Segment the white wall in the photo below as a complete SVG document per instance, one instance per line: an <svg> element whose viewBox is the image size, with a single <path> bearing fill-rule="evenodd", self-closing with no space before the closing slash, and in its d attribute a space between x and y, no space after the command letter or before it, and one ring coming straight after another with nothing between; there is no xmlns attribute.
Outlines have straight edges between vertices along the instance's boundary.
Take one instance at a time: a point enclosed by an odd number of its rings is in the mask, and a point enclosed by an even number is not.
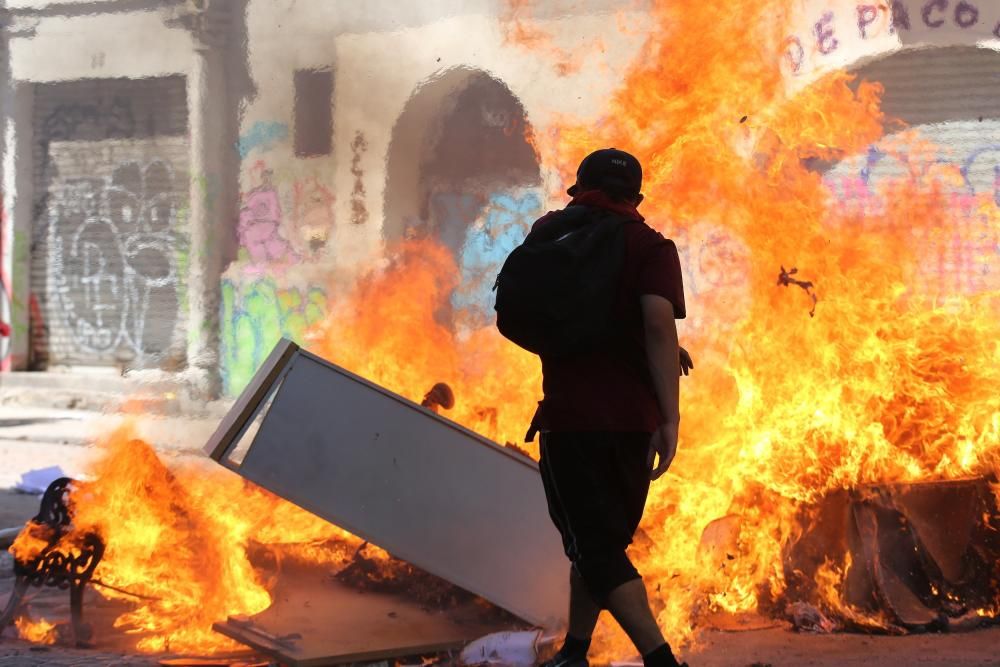
<svg viewBox="0 0 1000 667"><path fill-rule="evenodd" d="M250 11L251 72L260 94L246 112L243 125L245 131L258 122L278 121L292 128L292 73L296 68L332 67L335 71L333 156L303 160L293 157L290 139L244 160L245 170L259 159L291 175L318 173L337 195L334 243L338 257L350 263L364 262L380 251L386 159L393 127L408 100L423 83L450 69L458 67L478 68L505 83L522 103L534 130L544 132L557 114L570 114L592 121L619 80L614 73L622 71L644 40L642 15L633 13L621 19L635 31L630 35L618 30L616 13L605 8L616 3L589 3L597 12L535 20L532 25L554 36L554 46L579 53L579 70L563 77L545 55L506 42L496 13L504 3L454 3L424 3L421 16L395 14L366 6L366 22L357 16L339 17L328 2L254 2ZM362 157L369 224L350 226L350 193L353 186L351 142L362 131L368 146ZM603 52L585 46L600 39ZM360 32L340 32L341 28L368 28Z"/></svg>
<svg viewBox="0 0 1000 667"><path fill-rule="evenodd" d="M13 78L20 81L50 82L88 78L143 77L185 73L189 70L192 47L191 35L184 29L166 27L161 11L148 11L66 17L58 16L19 20L23 28L35 23L34 34L11 39L11 62Z"/></svg>
<svg viewBox="0 0 1000 667"><path fill-rule="evenodd" d="M875 0L796 0L790 10L792 14L786 56L780 64L792 90L801 88L825 73L838 68L850 67L900 49L934 46L977 45L1000 50L1000 2L992 0L895 0L890 2Z"/></svg>

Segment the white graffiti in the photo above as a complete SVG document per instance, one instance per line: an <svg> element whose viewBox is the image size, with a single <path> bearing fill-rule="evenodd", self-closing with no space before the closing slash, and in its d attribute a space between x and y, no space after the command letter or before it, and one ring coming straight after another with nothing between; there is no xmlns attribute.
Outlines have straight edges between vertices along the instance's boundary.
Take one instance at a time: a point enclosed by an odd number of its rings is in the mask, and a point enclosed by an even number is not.
<svg viewBox="0 0 1000 667"><path fill-rule="evenodd" d="M49 225L48 298L79 351L108 354L126 351L138 357L163 353L171 344L176 327L179 302L178 295L176 204L172 191L173 173L168 164L155 160L144 167L133 161L118 166L110 177L68 180L54 186L48 205Z"/></svg>

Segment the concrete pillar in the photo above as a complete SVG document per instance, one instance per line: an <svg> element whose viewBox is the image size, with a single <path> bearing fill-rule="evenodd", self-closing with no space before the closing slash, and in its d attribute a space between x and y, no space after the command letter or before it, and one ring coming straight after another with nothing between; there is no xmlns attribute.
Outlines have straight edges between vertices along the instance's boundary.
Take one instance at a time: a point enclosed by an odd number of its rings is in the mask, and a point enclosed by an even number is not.
<svg viewBox="0 0 1000 667"><path fill-rule="evenodd" d="M217 102L212 96L222 96L218 84L221 59L211 48L196 47L188 83L189 122L191 142L189 163L191 178L190 201L190 259L188 281L188 338L187 355L189 367L197 370L205 392L212 396L217 396L221 388L219 341L219 324L221 265L221 216L214 209L217 203L219 176L222 166L217 156L219 135Z"/></svg>
<svg viewBox="0 0 1000 667"><path fill-rule="evenodd" d="M208 0L188 1L167 18L168 25L185 27L192 35L193 51L187 89L190 136L189 168L191 177L189 211L190 260L187 281L188 323L187 359L190 376L198 393L211 399L221 394L220 336L221 273L236 217L231 190L233 181L230 154L236 149L230 119L232 112L226 77L225 47L229 21L225 4Z"/></svg>

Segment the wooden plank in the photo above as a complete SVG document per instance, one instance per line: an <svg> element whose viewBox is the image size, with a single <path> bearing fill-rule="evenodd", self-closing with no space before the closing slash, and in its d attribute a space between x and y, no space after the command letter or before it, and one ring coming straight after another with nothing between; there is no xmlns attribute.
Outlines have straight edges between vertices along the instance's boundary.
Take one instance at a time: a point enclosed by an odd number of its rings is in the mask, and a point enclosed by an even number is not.
<svg viewBox="0 0 1000 667"><path fill-rule="evenodd" d="M283 338L277 344L224 418L203 449L207 455L222 464L227 451L253 417L261 403L296 352L301 348L292 341Z"/></svg>
<svg viewBox="0 0 1000 667"><path fill-rule="evenodd" d="M283 664L299 667L387 659L459 649L473 639L507 628L484 617L483 607L470 602L447 610L432 611L399 595L355 591L335 581L324 571L297 567L283 570L273 597L275 601L270 608L247 620L233 619L212 625L216 631L277 659Z"/></svg>

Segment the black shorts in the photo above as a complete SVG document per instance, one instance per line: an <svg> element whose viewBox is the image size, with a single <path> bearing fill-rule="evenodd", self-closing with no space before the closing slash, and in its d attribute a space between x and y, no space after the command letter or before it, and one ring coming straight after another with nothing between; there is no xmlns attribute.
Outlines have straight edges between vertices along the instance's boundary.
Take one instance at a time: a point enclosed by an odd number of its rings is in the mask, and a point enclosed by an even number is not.
<svg viewBox="0 0 1000 667"><path fill-rule="evenodd" d="M629 432L546 432L541 435L540 468L550 515L561 535L565 552L578 571L595 600L602 604L611 590L639 575L625 553L641 520L649 488L652 465L649 433Z"/></svg>

